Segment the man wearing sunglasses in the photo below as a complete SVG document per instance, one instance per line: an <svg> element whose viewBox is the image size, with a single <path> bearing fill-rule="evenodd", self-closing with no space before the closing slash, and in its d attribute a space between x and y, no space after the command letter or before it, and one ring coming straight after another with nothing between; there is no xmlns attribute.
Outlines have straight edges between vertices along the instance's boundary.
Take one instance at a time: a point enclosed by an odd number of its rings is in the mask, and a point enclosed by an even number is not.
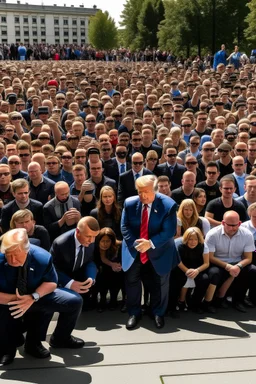
<svg viewBox="0 0 256 384"><path fill-rule="evenodd" d="M180 187L181 185L181 180L183 175L186 170L186 167L177 163L177 150L173 145L169 145L164 148L164 157L166 161L166 163L161 164L157 166L155 172L157 176L166 175L169 179L171 183L172 189L172 190Z"/></svg>
<svg viewBox="0 0 256 384"><path fill-rule="evenodd" d="M206 204L210 201L217 198L217 197L221 197L221 193L220 191L218 179L219 175L219 169L216 162L214 161L210 161L206 166L205 172L206 178L206 180L201 182L196 185L197 188L201 188L205 191L207 202Z"/></svg>
<svg viewBox="0 0 256 384"><path fill-rule="evenodd" d="M231 155L232 147L227 143L223 143L218 146L218 150L219 160L217 160L218 168L219 166L220 174L219 179L220 179L224 176L229 174L233 172L232 163L232 159Z"/></svg>
<svg viewBox="0 0 256 384"><path fill-rule="evenodd" d="M135 152L132 156L132 169L129 170L121 174L119 179L118 194L118 201L122 207L124 202L128 197L135 196L137 195L137 191L135 187L135 183L138 178L142 176L152 174L152 172L148 170L144 167L144 159L142 154L138 152Z"/></svg>
<svg viewBox="0 0 256 384"><path fill-rule="evenodd" d="M245 305L251 306L256 303L256 285L255 281L256 273L256 267L252 265L252 253L255 249L253 236L249 230L241 226L241 222L238 212L231 210L224 214L220 225L210 230L206 236L205 241L209 249L210 260L211 266L209 272L209 276L212 280L212 284L218 288L228 279L232 276L232 304L235 309L241 312L246 312ZM225 293L219 292L218 297L219 304L228 306L225 300ZM250 300L252 300L253 304L245 298L246 292L250 287Z"/></svg>

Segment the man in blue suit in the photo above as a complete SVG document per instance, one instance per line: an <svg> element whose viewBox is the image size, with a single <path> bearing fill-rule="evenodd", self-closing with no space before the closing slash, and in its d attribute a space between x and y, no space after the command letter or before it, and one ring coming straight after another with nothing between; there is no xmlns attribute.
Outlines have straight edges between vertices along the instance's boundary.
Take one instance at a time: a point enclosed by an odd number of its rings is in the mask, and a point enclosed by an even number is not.
<svg viewBox="0 0 256 384"><path fill-rule="evenodd" d="M150 293L151 307L156 327L161 329L164 325L164 316L168 302L169 277L171 269L177 265L178 261L177 253L173 238L176 232L176 223L177 225L176 213L177 205L170 197L157 193L157 178L153 175L146 175L136 179L136 186L139 196L131 197L125 200L121 223L121 229L123 237L122 254L122 267L125 272L127 295L127 305L129 317L126 327L128 329L133 329L137 324L141 317L141 280Z"/></svg>
<svg viewBox="0 0 256 384"><path fill-rule="evenodd" d="M0 365L11 364L15 357L17 348L25 343L25 352L37 358L45 358L50 357L50 352L40 342L46 338L48 326L55 311L60 313L55 330L50 340L50 345L54 348L80 348L84 346L84 341L71 335L82 307L82 300L79 294L66 290L57 289L57 275L53 265L51 255L43 249L29 243L26 229L18 228L7 232L2 238L0 258L0 317L1 321L0 334ZM25 342L23 332L27 332Z"/></svg>

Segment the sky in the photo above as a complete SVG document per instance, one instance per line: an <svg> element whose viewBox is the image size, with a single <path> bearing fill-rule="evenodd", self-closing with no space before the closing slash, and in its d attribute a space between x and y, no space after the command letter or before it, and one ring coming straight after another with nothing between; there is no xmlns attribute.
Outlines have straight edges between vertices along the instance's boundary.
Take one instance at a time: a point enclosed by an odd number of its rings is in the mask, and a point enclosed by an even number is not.
<svg viewBox="0 0 256 384"><path fill-rule="evenodd" d="M23 4L27 3L26 2L30 4L40 5L44 4L45 5L52 5L56 3L57 4L61 5L66 4L66 6L72 6L70 5L78 6L83 4L85 8L92 8L96 4L97 8L102 10L103 11L108 11L111 17L115 19L117 26L119 26L120 16L123 9L123 7L126 2L126 0L89 0L61 0L61 2L58 0L20 0L22 5ZM17 3L17 1L11 0L7 0L7 3Z"/></svg>

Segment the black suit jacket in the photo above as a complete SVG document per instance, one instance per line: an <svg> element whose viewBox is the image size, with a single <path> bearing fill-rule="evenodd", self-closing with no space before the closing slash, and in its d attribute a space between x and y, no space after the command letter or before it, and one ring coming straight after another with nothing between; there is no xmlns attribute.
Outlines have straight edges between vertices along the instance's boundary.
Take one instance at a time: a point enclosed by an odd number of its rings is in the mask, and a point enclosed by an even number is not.
<svg viewBox="0 0 256 384"><path fill-rule="evenodd" d="M47 202L43 208L43 213L45 225L49 233L52 242L56 237L57 237L66 232L76 227L76 224L72 225L74 226L69 226L65 224L61 227L59 227L58 222L59 218L56 216L54 203L55 201L56 200L52 199L51 200ZM71 196L71 198L73 202L73 207L76 208L80 213L81 211L81 204L77 198L73 196Z"/></svg>
<svg viewBox="0 0 256 384"><path fill-rule="evenodd" d="M119 182L119 169L118 164L116 158L113 158L111 162L107 163L104 163L104 175L116 181L117 186ZM131 165L130 162L126 162L126 169L127 171L131 169Z"/></svg>
<svg viewBox="0 0 256 384"><path fill-rule="evenodd" d="M155 174L158 176L164 175L168 176L169 179L171 183L171 190L173 190L180 187L182 185L181 180L184 173L187 170L184 166L177 163L176 164L173 170L172 177L169 170L169 166L165 163L162 164L158 165L155 169Z"/></svg>
<svg viewBox="0 0 256 384"><path fill-rule="evenodd" d="M118 201L120 204L122 206L126 198L137 195L137 191L135 188L135 182L132 169L128 170L130 171L127 171L121 175L120 176L119 180L118 193ZM143 168L143 175L148 175L153 174L152 172L145 168Z"/></svg>
<svg viewBox="0 0 256 384"><path fill-rule="evenodd" d="M3 233L7 232L10 228L10 222L13 214L19 210L20 210L16 202L16 200L14 200L3 206L1 213L1 225ZM40 202L30 198L30 202L26 209L30 210L33 214L36 224L43 225L44 225L43 216L43 204Z"/></svg>
<svg viewBox="0 0 256 384"><path fill-rule="evenodd" d="M89 247L84 247L84 257L82 267L76 271L73 271L75 260L75 253L76 249L75 244L75 228L65 233L55 239L50 250L53 260L58 276L58 286L65 287L72 278L78 281L84 281L90 277L94 280L97 273L97 269L95 264L93 260L94 248L94 243L90 244Z"/></svg>

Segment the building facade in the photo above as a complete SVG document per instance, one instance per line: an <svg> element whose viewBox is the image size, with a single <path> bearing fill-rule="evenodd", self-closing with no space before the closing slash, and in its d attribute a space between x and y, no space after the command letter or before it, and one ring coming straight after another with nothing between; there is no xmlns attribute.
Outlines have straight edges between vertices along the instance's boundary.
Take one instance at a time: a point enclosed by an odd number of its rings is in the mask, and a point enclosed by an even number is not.
<svg viewBox="0 0 256 384"><path fill-rule="evenodd" d="M4 0L0 0L0 43L7 43L7 44L23 42L25 44L38 44L42 43L53 44L88 44L88 32L89 18L97 13L97 8L84 8L83 4L78 7L57 6L57 4L50 6L42 5L22 4L18 0L16 4L12 3L8 3Z"/></svg>

